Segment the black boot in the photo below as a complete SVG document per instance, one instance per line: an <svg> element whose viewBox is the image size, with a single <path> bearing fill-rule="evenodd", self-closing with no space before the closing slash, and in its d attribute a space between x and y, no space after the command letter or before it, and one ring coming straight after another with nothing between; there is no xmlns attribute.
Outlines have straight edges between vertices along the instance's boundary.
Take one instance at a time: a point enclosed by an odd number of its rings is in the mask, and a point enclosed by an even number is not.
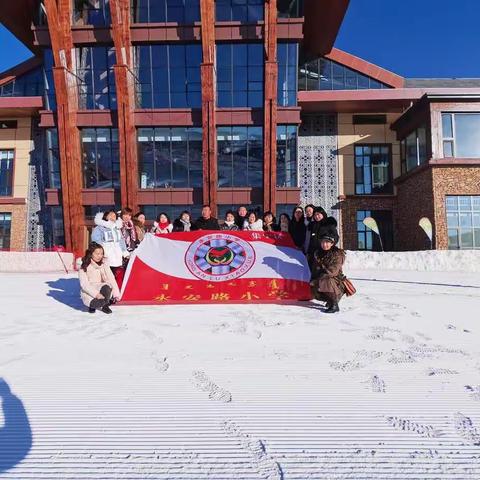
<svg viewBox="0 0 480 480"><path fill-rule="evenodd" d="M111 314L112 312L112 310L108 307L110 306L106 305L100 310L106 314Z"/></svg>
<svg viewBox="0 0 480 480"><path fill-rule="evenodd" d="M88 308L88 313L92 314L95 313L96 309L91 307Z"/></svg>
<svg viewBox="0 0 480 480"><path fill-rule="evenodd" d="M333 302L325 312L326 313L336 313L340 311L339 307L337 302Z"/></svg>

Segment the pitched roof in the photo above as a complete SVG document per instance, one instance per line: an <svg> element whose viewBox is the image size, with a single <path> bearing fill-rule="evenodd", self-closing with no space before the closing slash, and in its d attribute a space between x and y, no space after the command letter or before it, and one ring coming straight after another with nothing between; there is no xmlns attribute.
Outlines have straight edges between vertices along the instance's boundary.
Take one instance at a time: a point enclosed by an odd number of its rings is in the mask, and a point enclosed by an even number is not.
<svg viewBox="0 0 480 480"><path fill-rule="evenodd" d="M480 87L480 78L410 78L405 80L405 87L410 88L475 88Z"/></svg>

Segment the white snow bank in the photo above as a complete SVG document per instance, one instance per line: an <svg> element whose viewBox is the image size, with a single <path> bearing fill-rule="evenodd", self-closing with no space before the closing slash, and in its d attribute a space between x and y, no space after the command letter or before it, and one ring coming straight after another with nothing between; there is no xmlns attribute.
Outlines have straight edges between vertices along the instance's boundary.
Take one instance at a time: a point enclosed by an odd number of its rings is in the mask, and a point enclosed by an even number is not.
<svg viewBox="0 0 480 480"><path fill-rule="evenodd" d="M34 273L53 272L64 272L66 267L69 271L73 269L73 265L74 257L72 253L62 252L0 252L0 272Z"/></svg>
<svg viewBox="0 0 480 480"><path fill-rule="evenodd" d="M480 250L435 250L431 251L387 252L347 251L345 271L354 270L399 270L422 271L465 272L480 272Z"/></svg>

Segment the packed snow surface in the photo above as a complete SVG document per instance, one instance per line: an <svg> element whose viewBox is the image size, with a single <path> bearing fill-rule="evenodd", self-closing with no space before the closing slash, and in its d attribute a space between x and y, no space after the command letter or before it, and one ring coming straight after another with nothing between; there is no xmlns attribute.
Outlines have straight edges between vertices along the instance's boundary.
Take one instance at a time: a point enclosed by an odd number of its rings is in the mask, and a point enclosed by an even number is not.
<svg viewBox="0 0 480 480"><path fill-rule="evenodd" d="M0 422L0 478L25 480L66 479L159 479L192 480L213 479L272 480L403 479L480 479L480 273L395 271L397 270L348 270L358 289L358 294L341 302L342 313L331 316L323 313L319 303L309 302L287 305L198 305L145 307L115 306L113 315L86 313L78 297L78 282L74 274L0 274L0 374L18 400L5 397ZM12 424L19 434L32 432L33 444L12 435Z"/></svg>

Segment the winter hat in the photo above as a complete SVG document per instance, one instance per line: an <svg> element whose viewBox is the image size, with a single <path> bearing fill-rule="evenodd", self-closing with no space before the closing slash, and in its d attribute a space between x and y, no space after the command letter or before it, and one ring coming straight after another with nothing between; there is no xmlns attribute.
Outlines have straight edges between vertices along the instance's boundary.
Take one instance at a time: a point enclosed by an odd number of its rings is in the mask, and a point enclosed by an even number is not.
<svg viewBox="0 0 480 480"><path fill-rule="evenodd" d="M320 241L322 240L326 240L333 243L334 244L338 243L339 239L339 236L336 230L332 229L325 233L320 237Z"/></svg>

